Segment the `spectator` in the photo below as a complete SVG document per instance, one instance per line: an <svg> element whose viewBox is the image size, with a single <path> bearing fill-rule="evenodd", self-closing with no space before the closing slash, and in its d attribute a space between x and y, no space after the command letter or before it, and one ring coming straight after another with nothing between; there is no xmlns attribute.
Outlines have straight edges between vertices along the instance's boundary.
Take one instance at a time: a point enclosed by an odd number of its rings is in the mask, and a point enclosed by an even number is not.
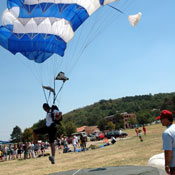
<svg viewBox="0 0 175 175"><path fill-rule="evenodd" d="M59 138L57 138L57 142L58 150L62 149L61 148L61 139Z"/></svg>
<svg viewBox="0 0 175 175"><path fill-rule="evenodd" d="M35 145L34 143L34 149L35 155L38 155L39 153L39 146L38 141Z"/></svg>
<svg viewBox="0 0 175 175"><path fill-rule="evenodd" d="M0 150L0 160L3 161L3 153L1 149Z"/></svg>
<svg viewBox="0 0 175 175"><path fill-rule="evenodd" d="M86 139L87 138L83 137L82 133L80 136L80 144L82 151L85 151L86 149Z"/></svg>
<svg viewBox="0 0 175 175"><path fill-rule="evenodd" d="M111 143L114 144L116 143L116 138L114 137L112 137Z"/></svg>
<svg viewBox="0 0 175 175"><path fill-rule="evenodd" d="M18 142L17 147L17 158L20 158L21 160L21 155L23 150L22 145L20 142Z"/></svg>
<svg viewBox="0 0 175 175"><path fill-rule="evenodd" d="M61 149L64 150L64 135L61 135L60 140L61 138Z"/></svg>
<svg viewBox="0 0 175 175"><path fill-rule="evenodd" d="M74 150L75 153L76 151L77 141L76 136L73 136L72 143Z"/></svg>
<svg viewBox="0 0 175 175"><path fill-rule="evenodd" d="M143 125L143 130L145 136L146 134L146 129L145 125Z"/></svg>
<svg viewBox="0 0 175 175"><path fill-rule="evenodd" d="M105 137L104 142L105 142L104 146L106 146L110 145L109 141L107 137Z"/></svg>
<svg viewBox="0 0 175 175"><path fill-rule="evenodd" d="M138 132L138 136L141 142L143 142L141 131L139 128Z"/></svg>
<svg viewBox="0 0 175 175"><path fill-rule="evenodd" d="M138 136L138 134L139 128L135 128L136 136Z"/></svg>
<svg viewBox="0 0 175 175"><path fill-rule="evenodd" d="M64 146L63 153L67 153L69 150L67 139L66 135L65 137L64 135Z"/></svg>
<svg viewBox="0 0 175 175"><path fill-rule="evenodd" d="M32 141L31 148L31 154L32 158L35 158L35 151L34 148L35 150L35 146Z"/></svg>
<svg viewBox="0 0 175 175"><path fill-rule="evenodd" d="M15 143L13 146L13 159L15 160L17 157L17 145Z"/></svg>
<svg viewBox="0 0 175 175"><path fill-rule="evenodd" d="M13 155L12 145L10 143L8 146L8 150L7 155L8 153L8 159L11 160L11 156Z"/></svg>
<svg viewBox="0 0 175 175"><path fill-rule="evenodd" d="M23 146L24 154L24 159L27 159L28 157L28 143L26 141Z"/></svg>
<svg viewBox="0 0 175 175"><path fill-rule="evenodd" d="M8 149L7 145L3 145L2 151L3 149L2 153L3 152L4 161L5 160L7 160L7 155Z"/></svg>
<svg viewBox="0 0 175 175"><path fill-rule="evenodd" d="M41 141L41 152L43 156L45 151L44 145L43 141L42 143Z"/></svg>
<svg viewBox="0 0 175 175"><path fill-rule="evenodd" d="M161 120L162 126L165 126L166 128L164 132L162 133L163 147L165 158L165 170L167 174L174 175L175 173L175 124L173 124L173 117L171 112L167 110L163 110L160 115L161 116L156 117L156 120Z"/></svg>

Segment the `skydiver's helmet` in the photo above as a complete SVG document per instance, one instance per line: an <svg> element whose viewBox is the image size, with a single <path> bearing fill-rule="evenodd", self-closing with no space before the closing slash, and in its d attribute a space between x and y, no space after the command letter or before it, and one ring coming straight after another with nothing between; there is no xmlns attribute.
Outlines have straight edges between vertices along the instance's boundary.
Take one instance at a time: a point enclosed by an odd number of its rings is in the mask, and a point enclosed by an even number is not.
<svg viewBox="0 0 175 175"><path fill-rule="evenodd" d="M46 110L50 109L50 106L46 103L43 104L43 109Z"/></svg>

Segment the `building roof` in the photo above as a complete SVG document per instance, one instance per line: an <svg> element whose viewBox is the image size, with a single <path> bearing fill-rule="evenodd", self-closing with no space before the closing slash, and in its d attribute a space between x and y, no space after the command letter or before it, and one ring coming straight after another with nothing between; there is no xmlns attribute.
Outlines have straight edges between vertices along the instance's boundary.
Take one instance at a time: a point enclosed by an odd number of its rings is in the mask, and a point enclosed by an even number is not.
<svg viewBox="0 0 175 175"><path fill-rule="evenodd" d="M105 119L109 119L114 117L116 115L112 115L104 117Z"/></svg>
<svg viewBox="0 0 175 175"><path fill-rule="evenodd" d="M76 132L80 132L84 131L87 126L82 126L76 129L78 131Z"/></svg>
<svg viewBox="0 0 175 175"><path fill-rule="evenodd" d="M100 131L97 126L82 126L76 129L78 133L79 132L86 131L87 135L88 134L95 132L99 132Z"/></svg>
<svg viewBox="0 0 175 175"><path fill-rule="evenodd" d="M87 134L90 134L96 132L100 132L99 128L96 126L87 126L85 130Z"/></svg>

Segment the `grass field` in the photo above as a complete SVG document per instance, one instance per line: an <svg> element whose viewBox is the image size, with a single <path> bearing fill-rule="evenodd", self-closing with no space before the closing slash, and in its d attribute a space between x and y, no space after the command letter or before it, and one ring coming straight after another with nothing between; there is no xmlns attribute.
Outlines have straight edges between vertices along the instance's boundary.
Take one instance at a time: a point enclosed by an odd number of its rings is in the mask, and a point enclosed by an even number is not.
<svg viewBox="0 0 175 175"><path fill-rule="evenodd" d="M94 150L89 150L85 152L78 152L74 153L74 152L64 154L57 151L56 156L56 162L53 166L48 160L48 157L44 157L32 159L22 160L13 160L4 162L0 162L0 175L43 175L56 172L70 170L74 169L93 168L108 166L136 165L147 165L148 159L152 156L159 153L163 152L161 148L162 148L162 142L161 135L165 127L162 127L161 124L156 124L154 125L147 126L147 134L145 137L143 134L143 142L140 142L139 138L137 137L134 129L125 130L128 134L127 139L123 139L117 140L117 143L103 148L99 148ZM92 142L87 145L93 144L100 145L104 142Z"/></svg>

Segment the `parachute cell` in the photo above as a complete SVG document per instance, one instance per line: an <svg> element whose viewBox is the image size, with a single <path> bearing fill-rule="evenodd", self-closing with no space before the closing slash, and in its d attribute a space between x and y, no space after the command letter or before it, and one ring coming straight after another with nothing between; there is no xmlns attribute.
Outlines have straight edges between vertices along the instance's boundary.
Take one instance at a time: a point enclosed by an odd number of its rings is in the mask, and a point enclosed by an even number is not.
<svg viewBox="0 0 175 175"><path fill-rule="evenodd" d="M8 9L5 10L2 16L2 25L0 28L0 45L7 49L12 53L15 54L19 52L29 59L39 63L43 62L55 53L63 57L68 42L74 37L74 33L85 20L91 15L100 7L117 0L48 0L12 0L8 0L7 5Z"/></svg>

